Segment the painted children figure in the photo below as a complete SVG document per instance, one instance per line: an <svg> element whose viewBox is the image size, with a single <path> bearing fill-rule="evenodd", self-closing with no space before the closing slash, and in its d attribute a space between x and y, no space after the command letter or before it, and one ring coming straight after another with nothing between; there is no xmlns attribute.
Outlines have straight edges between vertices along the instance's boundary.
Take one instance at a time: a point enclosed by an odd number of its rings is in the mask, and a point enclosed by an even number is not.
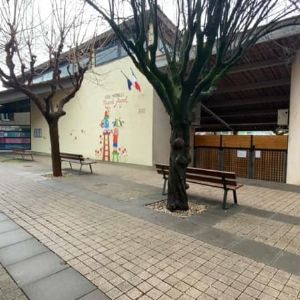
<svg viewBox="0 0 300 300"><path fill-rule="evenodd" d="M110 125L109 124L109 111L105 111L105 115L104 118L101 123L101 127L102 127L104 132L108 132L109 130Z"/></svg>
<svg viewBox="0 0 300 300"><path fill-rule="evenodd" d="M112 161L117 162L119 162L119 156L118 147L119 131L118 127L114 127L113 132L113 146Z"/></svg>

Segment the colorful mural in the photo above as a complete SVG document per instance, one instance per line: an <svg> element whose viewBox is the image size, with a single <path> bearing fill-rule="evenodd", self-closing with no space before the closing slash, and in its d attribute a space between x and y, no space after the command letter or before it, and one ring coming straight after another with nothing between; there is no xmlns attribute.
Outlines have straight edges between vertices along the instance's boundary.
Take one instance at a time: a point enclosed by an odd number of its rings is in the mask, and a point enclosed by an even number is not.
<svg viewBox="0 0 300 300"><path fill-rule="evenodd" d="M123 104L127 104L127 97L124 97L124 94L120 93L115 94L106 96L104 101L105 109L104 116L99 125L102 129L102 134L99 135L101 147L95 151L95 155L100 159L104 161L121 162L126 162L128 155L126 147L120 145L119 141L123 126L125 122L120 117L116 117L112 118L111 116L114 112L115 116L117 113L116 108L121 109Z"/></svg>

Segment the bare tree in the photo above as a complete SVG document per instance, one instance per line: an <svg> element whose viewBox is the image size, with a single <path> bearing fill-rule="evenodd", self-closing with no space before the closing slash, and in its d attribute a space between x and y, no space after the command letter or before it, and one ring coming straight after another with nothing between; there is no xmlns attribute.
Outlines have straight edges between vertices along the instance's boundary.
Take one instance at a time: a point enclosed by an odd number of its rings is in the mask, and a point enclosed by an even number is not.
<svg viewBox="0 0 300 300"><path fill-rule="evenodd" d="M49 126L53 176L62 176L61 169L58 122L61 117L65 115L64 105L72 99L80 88L92 57L93 39L83 43L89 28L88 23L84 17L83 12L84 3L79 5L73 1L71 10L67 0L52 0L42 4L50 7L47 15L31 0L0 0L0 57L4 58L0 65L0 79L5 87L21 92L34 102L46 120ZM41 95L36 91L39 86L47 87L47 92ZM42 61L47 63L37 64Z"/></svg>
<svg viewBox="0 0 300 300"><path fill-rule="evenodd" d="M136 67L148 80L158 94L170 118L171 130L171 138L170 169L168 185L168 201L167 206L169 210L188 210L188 200L186 192L186 169L190 161L189 153L191 117L194 106L213 93L222 77L236 64L249 48L261 38L278 29L295 24L299 19L288 18L296 11L295 3L282 0L175 0L170 3L172 8L176 8L176 15L174 24L168 21L159 6L165 1L153 0L110 0L102 2L95 0L84 0L91 6L108 22L121 42L124 48ZM160 69L157 58L159 52L164 54L167 65Z"/></svg>

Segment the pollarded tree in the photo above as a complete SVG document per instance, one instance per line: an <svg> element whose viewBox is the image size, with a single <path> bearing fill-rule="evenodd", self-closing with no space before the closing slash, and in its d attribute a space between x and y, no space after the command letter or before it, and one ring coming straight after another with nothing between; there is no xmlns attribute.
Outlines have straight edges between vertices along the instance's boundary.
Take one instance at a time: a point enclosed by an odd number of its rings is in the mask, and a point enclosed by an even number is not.
<svg viewBox="0 0 300 300"><path fill-rule="evenodd" d="M170 117L171 133L170 173L169 173L167 206L169 210L188 210L188 202L185 179L186 169L190 161L189 155L191 116L194 106L213 93L222 77L238 62L248 49L252 46L261 38L281 28L295 24L300 19L290 18L297 9L294 3L282 0L173 0L168 11L176 10L175 25L165 21L163 13L160 7L166 1L152 0L109 0L101 2L96 0L85 0L105 19L112 28L135 65L155 89ZM158 52L165 54L166 65L162 68L160 59L158 66Z"/></svg>
<svg viewBox="0 0 300 300"><path fill-rule="evenodd" d="M58 122L61 117L65 115L64 105L72 99L80 88L92 57L93 43L94 39L90 39L89 42L82 43L89 28L89 21L84 18L83 11L84 4L72 1L72 9L68 7L70 1L64 0L53 0L37 4L32 0L0 0L0 80L5 87L21 92L33 101L48 123L50 136L53 176L62 176L61 169ZM48 91L42 94L38 93L39 85ZM38 62L45 61L47 62L39 65Z"/></svg>

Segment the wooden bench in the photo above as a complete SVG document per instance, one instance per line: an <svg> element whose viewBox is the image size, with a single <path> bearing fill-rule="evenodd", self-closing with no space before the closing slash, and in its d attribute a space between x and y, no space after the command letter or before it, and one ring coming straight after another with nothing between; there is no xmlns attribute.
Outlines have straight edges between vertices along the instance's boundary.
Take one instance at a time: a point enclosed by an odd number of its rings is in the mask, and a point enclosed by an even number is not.
<svg viewBox="0 0 300 300"><path fill-rule="evenodd" d="M30 156L32 161L34 160L33 157L33 152L31 150L27 150L20 148L14 148L16 149L12 149L12 153L16 155L20 155L21 157L21 159L25 160L25 156L26 157Z"/></svg>
<svg viewBox="0 0 300 300"><path fill-rule="evenodd" d="M186 181L192 183L224 189L224 192L222 208L226 210L226 204L228 191L231 190L233 191L234 203L237 204L237 197L236 190L244 185L237 183L236 176L235 172L228 172L216 170L203 169L197 168L188 167L186 173ZM161 164L156 164L156 168L158 173L163 175L164 182L163 189L163 195L167 194L166 193L166 187L168 179L169 171L169 166Z"/></svg>
<svg viewBox="0 0 300 300"><path fill-rule="evenodd" d="M96 163L96 161L90 160L83 157L83 155L79 154L64 153L60 153L60 158L62 163L64 161L69 162L70 167L72 170L72 163L75 163L80 164L80 173L82 170L82 166L85 165L89 165L90 169L90 172L93 173L92 168L92 164Z"/></svg>

